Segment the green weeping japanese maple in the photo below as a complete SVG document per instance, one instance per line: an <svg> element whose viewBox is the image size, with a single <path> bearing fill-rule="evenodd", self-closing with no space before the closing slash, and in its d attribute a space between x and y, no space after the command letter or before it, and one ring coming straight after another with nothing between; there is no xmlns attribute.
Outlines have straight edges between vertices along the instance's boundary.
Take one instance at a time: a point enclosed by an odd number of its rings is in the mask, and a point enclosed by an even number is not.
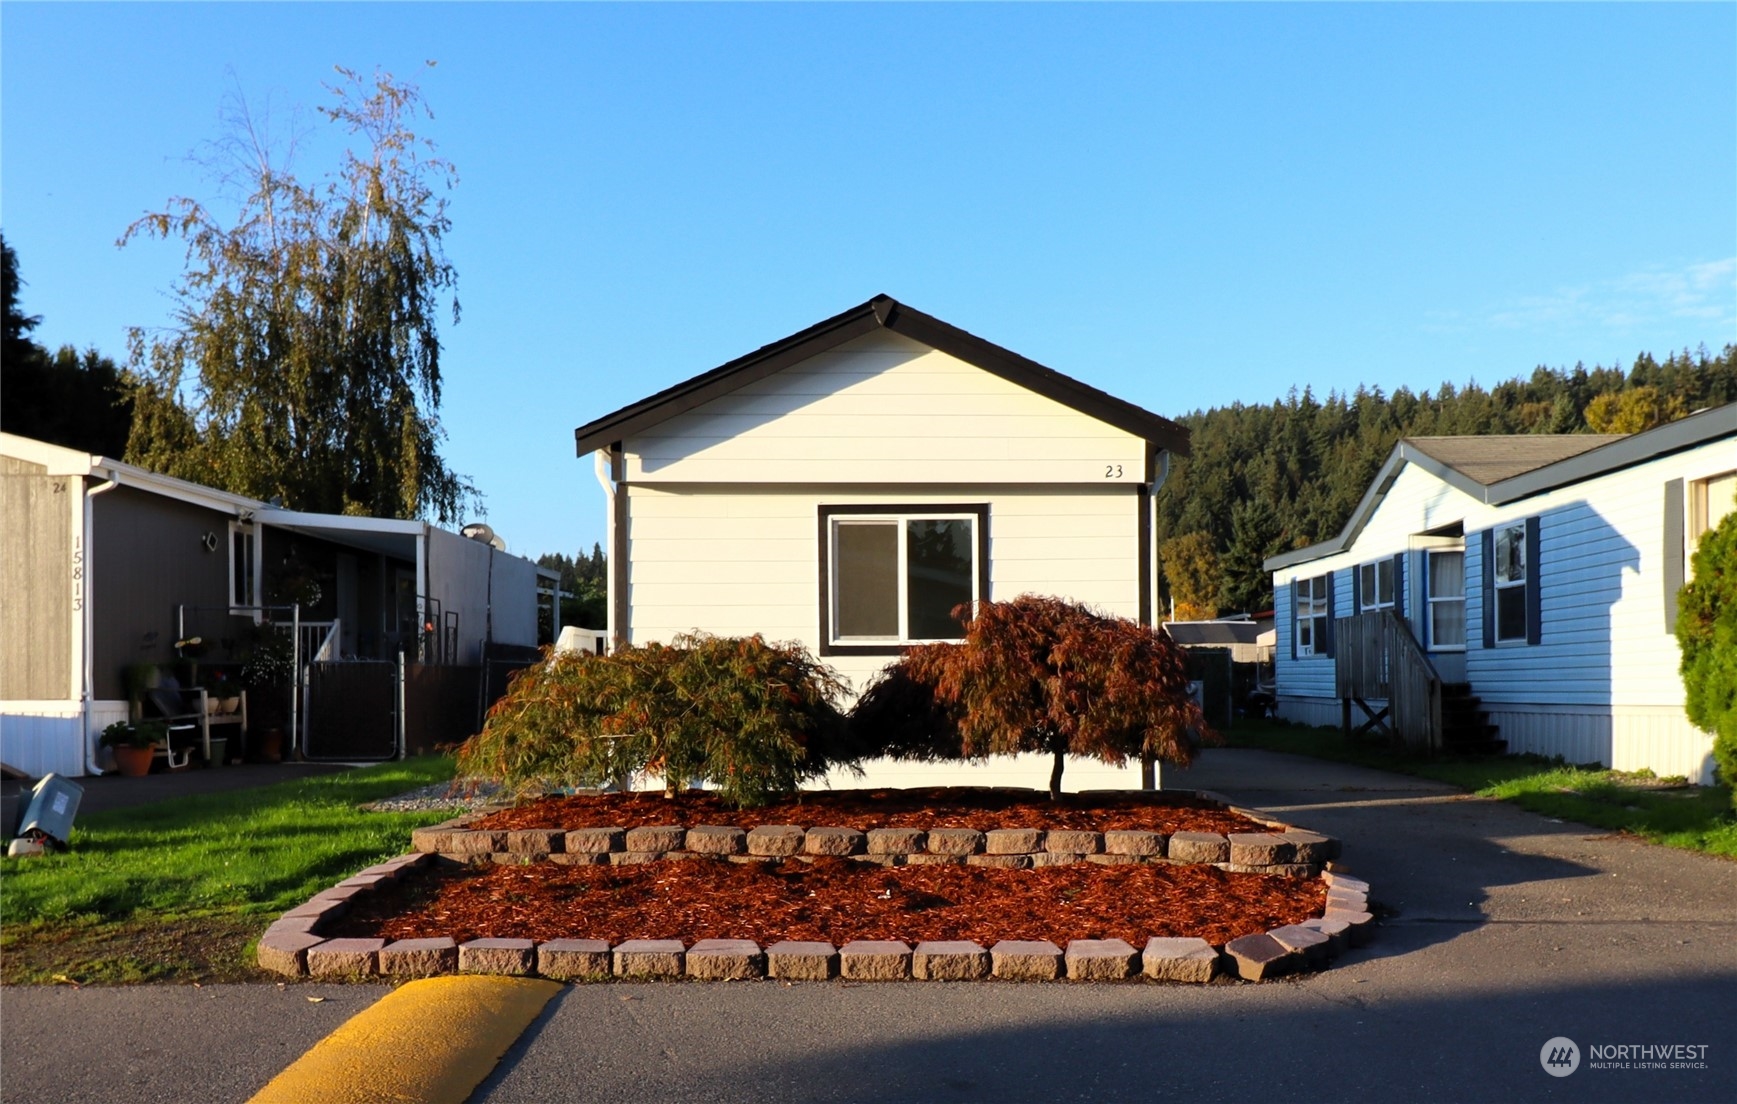
<svg viewBox="0 0 1737 1104"><path fill-rule="evenodd" d="M1066 756L1091 757L1116 766L1135 756L1184 765L1192 760L1191 733L1215 739L1189 694L1183 652L1157 630L1056 598L1026 595L1007 602L985 602L953 611L966 625L964 643L914 646L867 687L851 716L852 740L858 752L876 746L892 757L929 760L1038 752L1053 756L1049 793L1059 798Z"/></svg>
<svg viewBox="0 0 1737 1104"><path fill-rule="evenodd" d="M798 645L770 643L758 636L742 638L683 633L669 644L619 645L608 656L555 655L515 676L506 695L492 708L482 731L462 745L457 756L460 776L498 781L523 796L561 787L619 784L639 771L661 775L671 796L687 783L710 782L723 800L739 807L758 805L795 791L802 780L825 772L844 720L836 705L844 691L837 675Z"/></svg>

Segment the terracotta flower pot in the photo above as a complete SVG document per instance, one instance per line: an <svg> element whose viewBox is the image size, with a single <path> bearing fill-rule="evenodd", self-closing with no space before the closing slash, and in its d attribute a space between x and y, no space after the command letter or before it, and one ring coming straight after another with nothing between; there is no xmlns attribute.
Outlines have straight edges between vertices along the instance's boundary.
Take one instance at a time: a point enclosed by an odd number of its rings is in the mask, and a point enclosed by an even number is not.
<svg viewBox="0 0 1737 1104"><path fill-rule="evenodd" d="M142 777L148 774L152 764L154 749L150 747L140 747L120 745L111 748L119 773L125 777Z"/></svg>

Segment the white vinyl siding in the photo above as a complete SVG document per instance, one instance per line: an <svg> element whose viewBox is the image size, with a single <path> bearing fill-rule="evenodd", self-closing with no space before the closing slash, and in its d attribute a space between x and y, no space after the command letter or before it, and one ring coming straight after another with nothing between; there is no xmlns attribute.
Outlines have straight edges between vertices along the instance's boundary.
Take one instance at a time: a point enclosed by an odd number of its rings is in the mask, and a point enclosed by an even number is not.
<svg viewBox="0 0 1737 1104"><path fill-rule="evenodd" d="M629 609L632 642L668 641L677 633L698 629L722 635L762 634L769 640L798 640L818 654L820 647L819 506L881 504L893 496L821 489L734 487L672 488L628 487ZM1122 490L1093 493L1007 487L987 494L965 488L901 489L895 493L898 505L982 503L988 507L990 599L1005 599L1032 592L1082 601L1113 615L1138 617L1138 498ZM866 679L887 662L888 657L843 655L826 659L860 690Z"/></svg>
<svg viewBox="0 0 1737 1104"><path fill-rule="evenodd" d="M1145 480L1146 445L1140 438L955 358L898 335L883 332L865 336L671 418L625 441L626 479L632 483L1009 485L1063 483L1118 486L1129 492Z"/></svg>

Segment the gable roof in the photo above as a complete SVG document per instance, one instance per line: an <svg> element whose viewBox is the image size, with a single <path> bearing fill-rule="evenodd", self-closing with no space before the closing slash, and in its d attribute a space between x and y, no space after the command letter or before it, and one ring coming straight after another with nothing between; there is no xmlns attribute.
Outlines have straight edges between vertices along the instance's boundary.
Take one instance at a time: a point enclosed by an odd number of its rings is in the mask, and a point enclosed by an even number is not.
<svg viewBox="0 0 1737 1104"><path fill-rule="evenodd" d="M1486 487L1623 439L1624 435L1595 435L1589 434L1555 435L1522 435L1450 436L1413 437L1404 439L1422 453Z"/></svg>
<svg viewBox="0 0 1737 1104"><path fill-rule="evenodd" d="M1536 445L1519 436L1405 438L1398 442L1340 533L1332 539L1266 559L1262 569L1273 571L1342 552L1354 542L1406 464L1417 465L1482 505L1503 505L1721 439L1737 436L1737 403L1729 403L1635 435L1536 435Z"/></svg>
<svg viewBox="0 0 1737 1104"><path fill-rule="evenodd" d="M867 334L884 329L919 342L1141 438L1153 446L1183 457L1188 453L1188 430L1180 425L887 297L879 294L867 302L577 428L575 432L577 453L581 457L728 393Z"/></svg>

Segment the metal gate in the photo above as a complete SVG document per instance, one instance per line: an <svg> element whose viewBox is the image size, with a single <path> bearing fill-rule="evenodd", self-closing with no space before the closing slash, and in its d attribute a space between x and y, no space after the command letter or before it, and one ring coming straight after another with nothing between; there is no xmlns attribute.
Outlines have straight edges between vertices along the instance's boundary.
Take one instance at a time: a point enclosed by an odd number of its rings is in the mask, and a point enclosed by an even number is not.
<svg viewBox="0 0 1737 1104"><path fill-rule="evenodd" d="M385 661L345 661L307 665L302 752L307 759L342 761L384 761L397 757L400 744L401 700L398 664Z"/></svg>

